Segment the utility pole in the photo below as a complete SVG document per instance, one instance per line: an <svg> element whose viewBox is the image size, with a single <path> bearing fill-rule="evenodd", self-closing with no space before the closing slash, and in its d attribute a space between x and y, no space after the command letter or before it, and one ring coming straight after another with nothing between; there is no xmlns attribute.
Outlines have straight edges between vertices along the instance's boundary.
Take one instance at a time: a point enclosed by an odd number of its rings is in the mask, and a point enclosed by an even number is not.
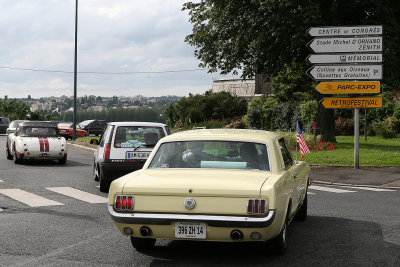
<svg viewBox="0 0 400 267"><path fill-rule="evenodd" d="M78 0L76 0L75 19L75 43L74 62L74 93L73 122L73 135L72 139L75 140L76 138L76 127L77 119L76 121L77 109L77 38L78 18Z"/></svg>

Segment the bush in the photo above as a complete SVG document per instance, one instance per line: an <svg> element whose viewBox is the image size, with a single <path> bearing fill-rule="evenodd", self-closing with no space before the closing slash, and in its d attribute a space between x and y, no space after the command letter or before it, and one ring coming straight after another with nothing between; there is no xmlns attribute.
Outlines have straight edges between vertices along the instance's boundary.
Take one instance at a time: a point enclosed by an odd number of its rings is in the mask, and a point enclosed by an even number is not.
<svg viewBox="0 0 400 267"><path fill-rule="evenodd" d="M303 124L303 128L306 129L311 129L313 124L316 119L317 114L318 110L318 104L316 100L308 100L310 101L306 101L301 104L300 105L300 109L301 113L300 118L301 116L301 121Z"/></svg>
<svg viewBox="0 0 400 267"><path fill-rule="evenodd" d="M354 131L354 120L352 119L345 119L340 117L336 120L335 121L335 135L343 135L341 136L349 135L353 135Z"/></svg>
<svg viewBox="0 0 400 267"><path fill-rule="evenodd" d="M400 133L400 120L393 116L389 116L391 117L388 117L382 121L377 121L373 122L373 128L376 134L381 136L385 138L395 138L398 133Z"/></svg>
<svg viewBox="0 0 400 267"><path fill-rule="evenodd" d="M396 119L400 120L400 104L399 104L395 106L394 110L393 115Z"/></svg>
<svg viewBox="0 0 400 267"><path fill-rule="evenodd" d="M296 122L299 118L300 114L300 109L298 104L294 102L282 102L277 105L276 109L275 128L277 129L290 131L291 129L295 131L296 127Z"/></svg>
<svg viewBox="0 0 400 267"><path fill-rule="evenodd" d="M273 97L261 96L263 97L258 97L252 100L249 105L246 116L245 116L244 120L250 127L258 129L273 130L275 125L276 109L278 105L278 101Z"/></svg>
<svg viewBox="0 0 400 267"><path fill-rule="evenodd" d="M224 127L228 128L241 129L246 129L248 128L244 119L244 117L240 118L236 118L232 119L232 120L229 124Z"/></svg>

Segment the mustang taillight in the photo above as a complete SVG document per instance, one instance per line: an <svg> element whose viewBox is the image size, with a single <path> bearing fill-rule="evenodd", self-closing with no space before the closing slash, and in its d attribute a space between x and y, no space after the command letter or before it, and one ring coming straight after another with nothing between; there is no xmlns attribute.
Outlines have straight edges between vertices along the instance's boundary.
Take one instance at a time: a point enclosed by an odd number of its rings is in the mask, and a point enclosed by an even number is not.
<svg viewBox="0 0 400 267"><path fill-rule="evenodd" d="M114 209L118 211L122 211L133 210L134 204L134 198L133 196L121 195L117 195L116 197L115 195L114 205Z"/></svg>
<svg viewBox="0 0 400 267"><path fill-rule="evenodd" d="M109 159L110 157L111 144L105 144L103 158L105 159Z"/></svg>
<svg viewBox="0 0 400 267"><path fill-rule="evenodd" d="M248 214L266 214L268 210L267 205L267 200L263 199L248 199L247 208L247 209Z"/></svg>

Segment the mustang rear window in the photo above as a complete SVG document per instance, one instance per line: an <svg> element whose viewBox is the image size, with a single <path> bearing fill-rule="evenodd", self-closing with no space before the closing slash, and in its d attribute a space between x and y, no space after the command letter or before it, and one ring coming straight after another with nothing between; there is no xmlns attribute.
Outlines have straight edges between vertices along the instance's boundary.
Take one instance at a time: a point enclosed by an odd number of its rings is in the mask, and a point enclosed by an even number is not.
<svg viewBox="0 0 400 267"><path fill-rule="evenodd" d="M148 168L181 168L185 169L190 168L213 169L242 169L263 170L270 171L267 149L265 144L246 142L224 141L183 141L166 143L161 145L151 162Z"/></svg>
<svg viewBox="0 0 400 267"><path fill-rule="evenodd" d="M29 137L27 136L38 137L55 137L59 136L59 133L58 128L54 127L42 127L28 126L26 127L20 127L18 131L18 135L20 136L24 136Z"/></svg>

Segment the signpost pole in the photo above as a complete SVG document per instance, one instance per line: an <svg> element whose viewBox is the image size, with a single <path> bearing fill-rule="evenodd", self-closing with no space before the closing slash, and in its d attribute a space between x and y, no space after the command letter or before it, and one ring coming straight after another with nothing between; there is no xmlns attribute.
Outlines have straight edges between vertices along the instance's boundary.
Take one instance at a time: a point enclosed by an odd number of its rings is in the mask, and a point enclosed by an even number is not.
<svg viewBox="0 0 400 267"><path fill-rule="evenodd" d="M359 109L357 108L355 109L354 110L354 167L355 169L359 169Z"/></svg>
<svg viewBox="0 0 400 267"><path fill-rule="evenodd" d="M364 127L364 138L366 142L367 140L367 110L365 107L365 112Z"/></svg>

